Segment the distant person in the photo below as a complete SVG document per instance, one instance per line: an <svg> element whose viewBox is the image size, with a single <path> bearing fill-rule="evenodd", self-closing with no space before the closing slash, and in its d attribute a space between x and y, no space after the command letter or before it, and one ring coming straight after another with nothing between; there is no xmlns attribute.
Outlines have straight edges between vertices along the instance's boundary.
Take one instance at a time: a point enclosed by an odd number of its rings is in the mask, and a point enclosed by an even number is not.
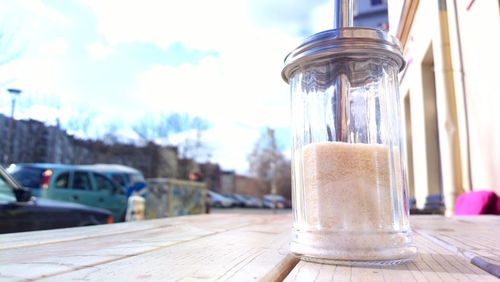
<svg viewBox="0 0 500 282"><path fill-rule="evenodd" d="M189 180L192 181L198 182L202 182L203 180L202 174L199 172L191 172L189 175Z"/></svg>
<svg viewBox="0 0 500 282"><path fill-rule="evenodd" d="M190 181L199 182L203 182L203 178L201 173L199 172L191 172L189 175L189 177ZM210 196L208 192L209 191L206 191L205 196L205 213L209 214L210 212Z"/></svg>

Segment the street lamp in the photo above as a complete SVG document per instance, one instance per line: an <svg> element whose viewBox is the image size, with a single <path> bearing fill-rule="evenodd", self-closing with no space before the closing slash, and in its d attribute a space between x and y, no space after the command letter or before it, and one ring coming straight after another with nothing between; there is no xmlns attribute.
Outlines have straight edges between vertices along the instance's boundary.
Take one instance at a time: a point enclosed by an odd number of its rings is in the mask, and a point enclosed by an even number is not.
<svg viewBox="0 0 500 282"><path fill-rule="evenodd" d="M11 94L11 115L10 117L8 130L7 137L7 141L4 152L4 156L3 161L4 161L4 165L8 165L9 162L11 158L11 146L12 132L14 120L14 115L16 96L20 95L22 91L19 89L10 88L6 90Z"/></svg>

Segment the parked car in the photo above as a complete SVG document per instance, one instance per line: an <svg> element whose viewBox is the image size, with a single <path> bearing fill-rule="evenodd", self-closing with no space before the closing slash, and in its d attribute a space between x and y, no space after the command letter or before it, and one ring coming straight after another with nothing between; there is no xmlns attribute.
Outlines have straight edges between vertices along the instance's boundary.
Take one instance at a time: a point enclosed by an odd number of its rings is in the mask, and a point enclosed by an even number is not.
<svg viewBox="0 0 500 282"><path fill-rule="evenodd" d="M291 206L290 202L283 197L284 196L273 194L268 194L263 196L263 206L266 208L273 208L273 204L274 204L274 208L284 209L285 208L290 208Z"/></svg>
<svg viewBox="0 0 500 282"><path fill-rule="evenodd" d="M94 171L85 166L53 164L43 164L14 164L9 167L8 171L21 185L30 189L34 195L44 198L69 202L73 202L83 204L94 207L107 209L112 213L115 222L124 221L127 205L127 201L124 189L103 174Z"/></svg>
<svg viewBox="0 0 500 282"><path fill-rule="evenodd" d="M233 200L215 192L209 190L208 193L208 195L210 199L210 205L211 207L215 207L226 208L233 207L235 204L234 200Z"/></svg>
<svg viewBox="0 0 500 282"><path fill-rule="evenodd" d="M226 193L221 195L225 196L224 197L232 199L234 202L234 206L239 207L245 207L246 205L246 199L241 196L242 195L236 194L232 194Z"/></svg>
<svg viewBox="0 0 500 282"><path fill-rule="evenodd" d="M222 194L225 196L230 198L234 200L236 204L235 205L239 207L254 208L258 208L262 207L262 201L254 197L249 196L247 195L243 195L234 193L232 194Z"/></svg>
<svg viewBox="0 0 500 282"><path fill-rule="evenodd" d="M109 211L102 209L94 208L74 203L69 203L32 197L30 190L25 188L20 185L0 166L0 233L8 233L71 227L111 223L114 221L112 215Z"/></svg>
<svg viewBox="0 0 500 282"><path fill-rule="evenodd" d="M84 165L80 166L80 167L89 169L103 174L107 176L120 185L126 189L126 193L128 198L134 192L144 197L147 190L147 184L142 172L134 168L127 166L116 164L94 164L92 165Z"/></svg>
<svg viewBox="0 0 500 282"><path fill-rule="evenodd" d="M261 208L263 205L261 200L255 197L247 195L241 195L245 200L245 207L254 208Z"/></svg>

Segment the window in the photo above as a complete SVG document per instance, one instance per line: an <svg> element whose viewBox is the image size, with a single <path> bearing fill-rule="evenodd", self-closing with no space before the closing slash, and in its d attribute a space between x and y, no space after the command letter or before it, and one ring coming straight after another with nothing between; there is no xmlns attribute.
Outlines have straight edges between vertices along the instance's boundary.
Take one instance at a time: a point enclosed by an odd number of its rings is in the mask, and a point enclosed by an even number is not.
<svg viewBox="0 0 500 282"><path fill-rule="evenodd" d="M87 172L75 172L73 182L73 189L84 190L91 190L91 188L89 176Z"/></svg>
<svg viewBox="0 0 500 282"><path fill-rule="evenodd" d="M123 187L127 186L126 185L126 181L124 177L124 176L116 174L114 174L110 177L112 177L113 181Z"/></svg>
<svg viewBox="0 0 500 282"><path fill-rule="evenodd" d="M105 190L106 191L112 191L114 187L111 181L106 177L102 175L98 174L94 174L96 182L97 188L97 190L101 191Z"/></svg>
<svg viewBox="0 0 500 282"><path fill-rule="evenodd" d="M69 172L65 172L65 173L60 174L57 178L55 182L55 187L58 188L68 188L69 180Z"/></svg>
<svg viewBox="0 0 500 282"><path fill-rule="evenodd" d="M45 170L41 168L35 168L23 166L16 166L12 171L9 167L9 172L14 178L18 183L27 188L40 188L43 177L43 173Z"/></svg>

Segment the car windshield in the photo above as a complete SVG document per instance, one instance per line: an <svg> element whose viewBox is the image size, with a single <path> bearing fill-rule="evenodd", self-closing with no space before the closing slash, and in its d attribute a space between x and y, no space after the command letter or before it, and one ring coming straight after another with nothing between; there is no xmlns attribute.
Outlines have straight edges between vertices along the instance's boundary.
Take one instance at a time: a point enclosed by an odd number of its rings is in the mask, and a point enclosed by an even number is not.
<svg viewBox="0 0 500 282"><path fill-rule="evenodd" d="M12 187L7 183L2 174L0 174L0 204L5 204L13 202L17 201L16 200L15 196L12 190Z"/></svg>
<svg viewBox="0 0 500 282"><path fill-rule="evenodd" d="M40 168L20 166L11 166L7 170L14 179L24 187L31 188L40 188L40 184L42 181L44 169Z"/></svg>

